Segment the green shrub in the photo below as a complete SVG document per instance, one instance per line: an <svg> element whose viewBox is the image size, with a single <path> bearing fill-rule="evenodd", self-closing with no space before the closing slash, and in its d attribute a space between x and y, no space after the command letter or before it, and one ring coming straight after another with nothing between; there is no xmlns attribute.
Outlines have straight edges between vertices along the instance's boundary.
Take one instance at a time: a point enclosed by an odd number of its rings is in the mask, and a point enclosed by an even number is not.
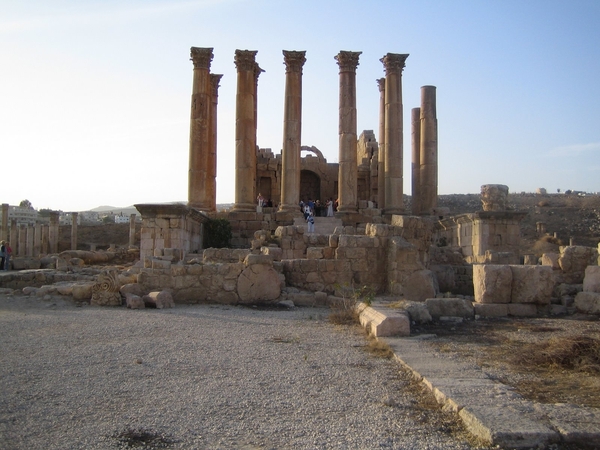
<svg viewBox="0 0 600 450"><path fill-rule="evenodd" d="M231 245L232 231L230 222L226 219L210 219L204 223L204 248L229 248Z"/></svg>

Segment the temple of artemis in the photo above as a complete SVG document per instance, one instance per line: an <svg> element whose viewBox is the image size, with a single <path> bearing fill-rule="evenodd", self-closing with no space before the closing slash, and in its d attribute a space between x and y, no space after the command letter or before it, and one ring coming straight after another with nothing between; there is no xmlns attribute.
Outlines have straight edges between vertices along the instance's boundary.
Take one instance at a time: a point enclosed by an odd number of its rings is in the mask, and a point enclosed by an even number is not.
<svg viewBox="0 0 600 450"><path fill-rule="evenodd" d="M274 156L270 149L260 149L256 143L258 79L262 70L256 61L257 51L235 50L234 61L237 74L235 145L235 202L232 210L225 213L216 213L217 118L219 82L222 76L210 72L214 49L192 47L189 55L193 64L187 205L137 205L143 217L154 220L142 233L142 255L151 253L158 246L181 248L184 253L200 251L202 243L202 222L211 217L225 217L231 222L234 236L233 246L246 247L257 229L273 232L279 225L290 225L301 215L298 205L301 200L334 198L339 202L336 216L343 224L352 226L371 222L390 223L392 216L406 214L403 196L403 135L402 75L408 54L387 53L380 59L386 77L376 81L380 91L379 144L372 131L366 130L358 137L356 118L356 73L361 52L340 51L334 58L339 67L339 164L328 163L318 148L302 146L302 74L307 52L284 50L285 82L282 152ZM413 120L413 171L412 196L418 200L412 207L412 215L436 215L437 195L437 121L435 113L435 86L423 86L419 120ZM256 212L256 199L260 191L277 206L269 211ZM313 154L301 158L301 150L307 150Z"/></svg>

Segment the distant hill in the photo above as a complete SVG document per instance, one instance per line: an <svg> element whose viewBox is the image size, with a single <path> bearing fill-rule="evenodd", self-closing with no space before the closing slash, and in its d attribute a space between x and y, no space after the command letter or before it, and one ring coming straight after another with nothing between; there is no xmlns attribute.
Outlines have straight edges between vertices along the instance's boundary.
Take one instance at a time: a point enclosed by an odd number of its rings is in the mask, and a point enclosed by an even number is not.
<svg viewBox="0 0 600 450"><path fill-rule="evenodd" d="M140 214L137 210L133 205L125 207L118 207L106 205L103 205L90 210L91 211L99 213L111 213L117 215L122 214L120 215Z"/></svg>

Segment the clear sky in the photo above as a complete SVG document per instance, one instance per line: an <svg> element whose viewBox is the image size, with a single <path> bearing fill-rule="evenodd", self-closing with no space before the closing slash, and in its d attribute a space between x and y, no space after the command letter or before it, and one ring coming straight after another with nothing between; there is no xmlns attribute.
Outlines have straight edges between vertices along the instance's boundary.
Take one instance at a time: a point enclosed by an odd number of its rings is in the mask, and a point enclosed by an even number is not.
<svg viewBox="0 0 600 450"><path fill-rule="evenodd" d="M386 53L410 53L403 75L405 193L410 193L410 109L420 105L420 86L436 85L439 138L439 194L476 193L484 183L508 184L511 192L566 189L600 192L600 1L596 0L187 0L0 0L0 152L2 159L0 202L14 204L28 198L34 207L78 211L105 205L124 207L134 203L187 201L190 102L193 64L189 59L190 47L215 47L211 72L223 74L219 91L217 203L234 202L236 69L233 62L235 49L258 50L257 61L266 72L260 75L258 89L258 146L279 152L282 145L285 72L282 50L306 50L303 75L302 145L319 147L329 162L338 162L338 109L339 75L334 56L341 50L362 51L357 72L358 133L367 128L378 134L379 94L376 79L385 76L380 59Z"/></svg>

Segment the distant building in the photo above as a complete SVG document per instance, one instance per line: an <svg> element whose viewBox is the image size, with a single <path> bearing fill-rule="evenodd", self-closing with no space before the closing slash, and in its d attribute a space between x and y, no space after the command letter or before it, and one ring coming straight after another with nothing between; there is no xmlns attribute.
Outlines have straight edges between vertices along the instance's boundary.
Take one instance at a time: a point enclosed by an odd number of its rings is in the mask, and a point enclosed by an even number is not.
<svg viewBox="0 0 600 450"><path fill-rule="evenodd" d="M119 224L122 223L129 223L130 218L128 217L130 216L120 215L115 215L114 218L115 223Z"/></svg>
<svg viewBox="0 0 600 450"><path fill-rule="evenodd" d="M101 222L99 215L99 213L94 211L83 211L79 213L80 224L82 222L93 223L97 223Z"/></svg>
<svg viewBox="0 0 600 450"><path fill-rule="evenodd" d="M10 224L13 220L17 220L17 225L35 225L38 220L38 211L32 208L23 207L17 206L9 206L8 213L8 223ZM0 209L0 222L2 218L2 212Z"/></svg>

